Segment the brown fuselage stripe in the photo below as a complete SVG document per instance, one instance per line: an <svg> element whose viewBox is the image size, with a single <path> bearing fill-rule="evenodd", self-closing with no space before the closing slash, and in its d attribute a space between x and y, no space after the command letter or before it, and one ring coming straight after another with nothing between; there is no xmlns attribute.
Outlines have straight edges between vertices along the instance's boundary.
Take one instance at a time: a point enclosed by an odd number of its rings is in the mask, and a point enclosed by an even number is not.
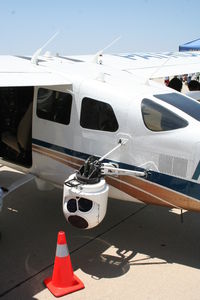
<svg viewBox="0 0 200 300"><path fill-rule="evenodd" d="M139 200L148 204L153 204L158 205L165 206L169 207L171 205L168 205L164 202L163 202L152 195L140 190L133 186L131 186L123 182L119 182L115 179L110 177L107 177L106 180L107 183L133 197Z"/></svg>
<svg viewBox="0 0 200 300"><path fill-rule="evenodd" d="M160 205L170 207L172 206L194 211L200 211L200 203L196 200L180 194L178 193L151 183L142 179L129 176L119 176L117 179L108 177L106 181L113 186L123 191L133 197L143 202L148 203Z"/></svg>
<svg viewBox="0 0 200 300"><path fill-rule="evenodd" d="M68 166L75 169L76 170L80 169L79 168L83 163L83 161L78 163L78 160L72 159L71 161L71 157L64 155L59 155L61 154L53 151L50 151L40 147L34 146L32 148L34 152L47 156Z"/></svg>
<svg viewBox="0 0 200 300"><path fill-rule="evenodd" d="M84 160L78 159L63 153L52 151L54 150L50 150L45 148L38 147L40 146L33 145L32 148L34 151L38 150L42 152L46 155L47 154L51 154L49 155L54 154L56 158L57 157L58 157L64 160L69 160L74 163L80 166L84 163Z"/></svg>
<svg viewBox="0 0 200 300"><path fill-rule="evenodd" d="M181 207L188 210L200 210L200 201L197 200L184 195L175 191L165 188L162 187L157 184L154 184L150 182L143 179L129 176L119 176L119 179L127 183L146 191L147 192L152 194L171 203L176 206Z"/></svg>

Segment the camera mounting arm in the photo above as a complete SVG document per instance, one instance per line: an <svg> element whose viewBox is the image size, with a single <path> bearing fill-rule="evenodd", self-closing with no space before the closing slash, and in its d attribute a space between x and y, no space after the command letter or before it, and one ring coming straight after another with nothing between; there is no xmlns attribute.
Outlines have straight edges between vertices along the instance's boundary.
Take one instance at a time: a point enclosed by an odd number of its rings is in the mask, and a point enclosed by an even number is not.
<svg viewBox="0 0 200 300"><path fill-rule="evenodd" d="M115 164L111 163L102 163L101 166L101 175L105 176L108 175L114 176L125 175L140 177L146 177L148 172L149 171L136 171L127 169L117 168L119 167Z"/></svg>

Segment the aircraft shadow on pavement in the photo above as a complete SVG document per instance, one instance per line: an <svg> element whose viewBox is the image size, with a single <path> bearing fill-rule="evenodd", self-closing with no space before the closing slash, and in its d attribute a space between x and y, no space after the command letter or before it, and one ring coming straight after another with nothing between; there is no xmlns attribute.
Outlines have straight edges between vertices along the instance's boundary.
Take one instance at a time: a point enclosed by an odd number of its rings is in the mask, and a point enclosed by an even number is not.
<svg viewBox="0 0 200 300"><path fill-rule="evenodd" d="M181 223L180 215L175 213L168 209L163 207L148 206L137 212L118 225L105 233L81 249L75 256L74 260L77 268L81 268L85 272L98 279L103 278L112 278L121 276L127 272L131 267L135 268L139 266L175 263L185 265L199 269L200 267L199 255L200 243L200 234L198 229L200 225L199 214L197 213L185 212L183 218L183 223ZM110 207L107 217L107 219L113 210L115 214L121 212ZM121 206L117 201L111 205ZM122 205L131 205L125 203Z"/></svg>

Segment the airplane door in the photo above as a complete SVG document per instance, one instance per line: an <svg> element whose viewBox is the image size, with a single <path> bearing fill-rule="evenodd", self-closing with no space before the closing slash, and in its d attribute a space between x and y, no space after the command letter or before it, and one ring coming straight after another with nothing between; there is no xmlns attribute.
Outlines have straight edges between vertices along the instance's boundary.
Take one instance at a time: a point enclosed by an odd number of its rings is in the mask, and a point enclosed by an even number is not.
<svg viewBox="0 0 200 300"><path fill-rule="evenodd" d="M32 112L34 93L34 88L30 86L10 87L1 87L0 90L0 155L3 165L15 164L19 169L21 167L30 168L32 164L32 153L31 149L32 131Z"/></svg>
<svg viewBox="0 0 200 300"><path fill-rule="evenodd" d="M59 184L63 182L68 175L68 168L66 168L67 162L67 154L73 145L73 140L72 127L73 129L72 106L73 98L71 93L67 91L67 86L57 86L56 88L42 87L38 88L36 94L36 98L34 110L33 140L32 146L35 172L40 174L40 177Z"/></svg>

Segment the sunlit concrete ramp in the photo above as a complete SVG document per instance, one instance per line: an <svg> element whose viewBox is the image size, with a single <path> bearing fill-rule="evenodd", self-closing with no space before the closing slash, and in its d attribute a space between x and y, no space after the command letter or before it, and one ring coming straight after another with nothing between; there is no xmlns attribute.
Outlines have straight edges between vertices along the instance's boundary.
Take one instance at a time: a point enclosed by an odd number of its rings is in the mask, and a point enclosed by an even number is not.
<svg viewBox="0 0 200 300"><path fill-rule="evenodd" d="M0 242L0 297L5 300L56 299L44 285L43 280L52 274L58 231L65 230L67 241L74 272L84 283L85 289L75 292L59 299L66 299L88 300L123 299L177 299L200 299L200 214L185 212L181 224L180 212L176 210L169 210L165 208L123 202L110 199L106 217L102 224L96 228L88 231L77 230L66 223L62 211L62 191L57 189L47 192L37 191L34 181L21 188L14 193L9 195L4 204L3 212L0 217L0 229L2 234ZM0 179L0 184L6 184L13 178L23 176L10 170L1 168Z"/></svg>

